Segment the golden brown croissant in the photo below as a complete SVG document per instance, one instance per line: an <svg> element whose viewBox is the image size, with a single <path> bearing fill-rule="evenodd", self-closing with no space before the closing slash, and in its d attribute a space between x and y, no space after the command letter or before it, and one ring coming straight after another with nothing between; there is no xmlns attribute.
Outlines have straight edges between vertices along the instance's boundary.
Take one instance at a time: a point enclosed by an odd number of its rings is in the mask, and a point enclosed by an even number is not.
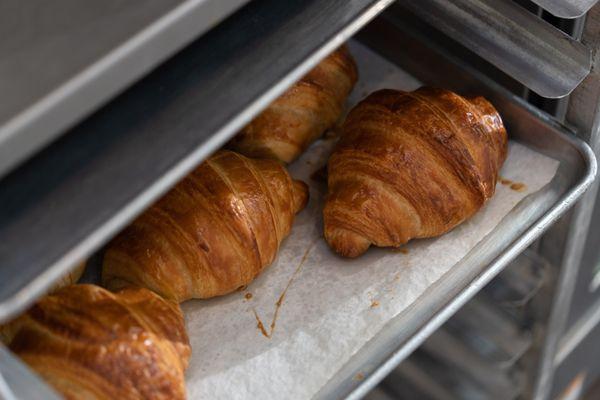
<svg viewBox="0 0 600 400"><path fill-rule="evenodd" d="M507 135L499 115L492 105L481 97L467 99L449 91L430 88L423 88L411 93L389 90L381 90L370 95L352 110L343 126L341 138L328 162L328 194L324 210L324 234L329 245L339 254L348 257L356 257L365 252L370 245L398 247L413 238L424 238L443 234L474 214L494 193L498 172L507 155Z"/></svg>
<svg viewBox="0 0 600 400"><path fill-rule="evenodd" d="M94 399L98 400L127 399L185 399L184 373L191 353L181 310L177 304L170 302L143 288L126 288L116 294L94 285L83 284L65 287L54 294L43 297L28 311L9 325L14 334L9 348L67 399Z"/></svg>
<svg viewBox="0 0 600 400"><path fill-rule="evenodd" d="M289 233L296 213L304 207L307 201L308 189L304 183L292 180L283 166L272 160L253 160L231 151L220 151L202 164L112 241L106 251L103 266L103 281L110 287L118 287L124 284L133 284L146 287L169 299L180 301L192 298L207 298L228 293L250 283L258 273L274 260L281 242Z"/></svg>
<svg viewBox="0 0 600 400"><path fill-rule="evenodd" d="M335 124L342 114L345 101L357 80L358 75L356 65L347 48L343 46L326 58L311 71L276 100L263 112L245 127L230 143L230 148L250 157L277 159L286 163L293 161L316 139Z"/></svg>

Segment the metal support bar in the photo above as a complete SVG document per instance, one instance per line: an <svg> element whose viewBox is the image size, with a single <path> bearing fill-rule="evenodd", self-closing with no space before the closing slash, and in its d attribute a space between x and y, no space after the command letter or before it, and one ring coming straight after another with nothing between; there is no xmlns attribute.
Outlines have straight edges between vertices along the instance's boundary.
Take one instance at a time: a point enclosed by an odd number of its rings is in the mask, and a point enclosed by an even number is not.
<svg viewBox="0 0 600 400"><path fill-rule="evenodd" d="M591 218L596 194L598 189L598 181L589 190L575 207L569 222L570 226L567 232L564 255L561 264L560 271L552 303L551 312L546 330L547 336L542 349L542 356L534 390L534 400L547 400L552 388L552 379L555 368L554 362L559 343L564 333L580 263Z"/></svg>
<svg viewBox="0 0 600 400"><path fill-rule="evenodd" d="M579 320L562 338L554 359L554 366L555 368L565 361L568 357L600 323L600 299L593 306L589 308L586 314L582 316Z"/></svg>
<svg viewBox="0 0 600 400"><path fill-rule="evenodd" d="M559 274L547 327L547 335L543 347L534 389L534 399L539 400L547 399L551 392L557 351L565 330L574 290L594 207L599 185L597 180L576 206L571 214L555 226L543 239L542 248L546 257L561 260ZM593 49L594 67L592 72L571 95L567 118L568 122L577 127L582 138L588 142L596 155L600 155L600 77L598 51L600 44L600 6L595 6L588 15L582 41ZM562 254L556 252L564 242Z"/></svg>

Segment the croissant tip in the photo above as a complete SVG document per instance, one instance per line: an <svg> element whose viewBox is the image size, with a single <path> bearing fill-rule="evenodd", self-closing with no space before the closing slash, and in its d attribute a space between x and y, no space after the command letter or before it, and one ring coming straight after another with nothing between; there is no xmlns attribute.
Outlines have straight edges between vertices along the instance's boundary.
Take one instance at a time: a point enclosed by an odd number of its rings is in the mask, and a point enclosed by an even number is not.
<svg viewBox="0 0 600 400"><path fill-rule="evenodd" d="M305 182L298 180L293 180L293 192L294 210L296 213L305 208L308 202L309 198L309 190L308 186Z"/></svg>
<svg viewBox="0 0 600 400"><path fill-rule="evenodd" d="M352 258L357 258L366 252L366 250L359 249L355 248L352 248L348 249L334 249L338 255L345 258L349 258L354 259Z"/></svg>
<svg viewBox="0 0 600 400"><path fill-rule="evenodd" d="M371 245L370 241L363 236L348 230L342 229L337 229L332 232L325 231L325 238L330 247L339 255L346 258L357 258L366 252Z"/></svg>

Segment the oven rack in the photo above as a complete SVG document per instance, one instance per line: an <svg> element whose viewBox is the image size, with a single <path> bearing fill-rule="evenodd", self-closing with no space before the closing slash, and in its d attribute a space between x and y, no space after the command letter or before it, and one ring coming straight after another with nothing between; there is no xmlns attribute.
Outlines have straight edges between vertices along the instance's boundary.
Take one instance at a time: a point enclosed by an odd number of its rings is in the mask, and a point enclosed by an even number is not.
<svg viewBox="0 0 600 400"><path fill-rule="evenodd" d="M0 89L3 98L0 104L0 176L51 141L186 45L196 37L210 29L251 0L146 0L141 3L117 0L106 0L97 3L74 0L58 0L47 2L9 0L0 5Z"/></svg>
<svg viewBox="0 0 600 400"><path fill-rule="evenodd" d="M98 248L231 136L301 76L390 4L393 0L340 0L296 1L262 0L247 6L197 41L20 167L0 181L0 323L22 311L59 277Z"/></svg>
<svg viewBox="0 0 600 400"><path fill-rule="evenodd" d="M510 0L422 0L422 1L397 2L400 14L405 9L409 10L425 21L459 42L538 94L547 98L560 98L566 96L574 90L590 72L592 63L591 52L585 45Z"/></svg>
<svg viewBox="0 0 600 400"><path fill-rule="evenodd" d="M571 19L580 17L586 13L596 4L598 0L531 0L535 3L547 11L558 17L562 18Z"/></svg>

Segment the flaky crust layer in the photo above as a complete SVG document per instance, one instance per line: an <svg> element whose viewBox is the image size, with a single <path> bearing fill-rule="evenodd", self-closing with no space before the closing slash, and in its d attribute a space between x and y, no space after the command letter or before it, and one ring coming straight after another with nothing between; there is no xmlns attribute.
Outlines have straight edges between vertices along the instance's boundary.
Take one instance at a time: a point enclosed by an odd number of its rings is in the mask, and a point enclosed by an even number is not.
<svg viewBox="0 0 600 400"><path fill-rule="evenodd" d="M328 162L328 194L324 210L324 234L329 245L342 256L356 257L365 252L370 245L398 247L411 239L441 235L470 217L494 194L498 172L507 155L507 135L500 116L491 104L481 97L467 99L449 91L431 88L422 88L414 92L383 90L371 94L351 111L343 126L341 139Z"/></svg>
<svg viewBox="0 0 600 400"><path fill-rule="evenodd" d="M250 157L275 159L287 163L295 159L315 140L335 124L342 114L346 100L358 78L357 66L347 48L342 46L326 58L276 100L264 111L243 129L230 143L230 148Z"/></svg>
<svg viewBox="0 0 600 400"><path fill-rule="evenodd" d="M165 297L179 302L192 298L207 298L228 293L248 284L267 266L273 262L281 242L289 233L296 213L306 205L309 190L304 183L292 180L283 166L272 160L254 160L230 151L220 151L207 160L113 240L106 250L103 267L103 282L112 288L133 284L149 288Z"/></svg>
<svg viewBox="0 0 600 400"><path fill-rule="evenodd" d="M187 366L191 351L185 330L182 312L177 304L165 300L148 290L140 288L126 288L116 294L94 285L83 284L69 286L42 298L27 312L9 324L13 337L9 348L67 399L92 399L103 400L121 399L132 400L151 399L156 400L185 399L184 372Z"/></svg>

